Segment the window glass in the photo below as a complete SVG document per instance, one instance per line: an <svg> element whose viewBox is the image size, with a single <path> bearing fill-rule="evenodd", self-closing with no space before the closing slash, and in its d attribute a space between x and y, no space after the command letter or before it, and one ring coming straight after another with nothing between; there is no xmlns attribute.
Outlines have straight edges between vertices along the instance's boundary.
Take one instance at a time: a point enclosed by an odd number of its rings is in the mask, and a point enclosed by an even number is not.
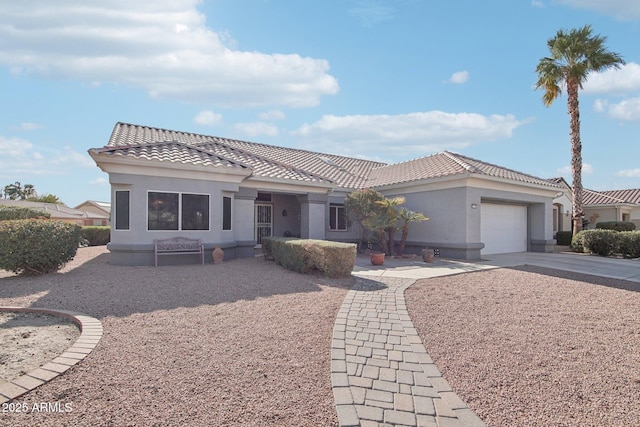
<svg viewBox="0 0 640 427"><path fill-rule="evenodd" d="M130 212L130 191L115 191L115 230L129 230Z"/></svg>
<svg viewBox="0 0 640 427"><path fill-rule="evenodd" d="M329 220L329 226L330 230L334 230L343 231L347 230L346 215L344 205L330 205Z"/></svg>
<svg viewBox="0 0 640 427"><path fill-rule="evenodd" d="M181 220L182 230L209 230L209 195L182 194L182 216Z"/></svg>
<svg viewBox="0 0 640 427"><path fill-rule="evenodd" d="M232 200L231 197L228 197L224 196L223 199L223 225L222 229L225 230L231 230L231 220L232 216L231 205Z"/></svg>
<svg viewBox="0 0 640 427"><path fill-rule="evenodd" d="M148 195L148 230L178 230L178 212L179 194L173 193L149 192Z"/></svg>

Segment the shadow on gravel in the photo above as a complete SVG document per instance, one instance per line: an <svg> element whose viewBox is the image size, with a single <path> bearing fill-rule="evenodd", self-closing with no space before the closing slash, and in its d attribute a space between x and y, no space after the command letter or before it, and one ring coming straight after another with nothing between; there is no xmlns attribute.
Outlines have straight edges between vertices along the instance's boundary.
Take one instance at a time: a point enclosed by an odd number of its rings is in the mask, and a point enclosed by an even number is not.
<svg viewBox="0 0 640 427"><path fill-rule="evenodd" d="M636 292L640 292L640 283L619 279L597 276L554 269L529 265L522 265L524 266L510 267L510 269L521 271L530 272L560 278L575 280L596 285Z"/></svg>
<svg viewBox="0 0 640 427"><path fill-rule="evenodd" d="M181 307L192 307L230 303L243 300L253 300L278 295L321 292L321 286L337 287L348 290L356 283L353 277L345 279L331 279L318 275L304 275L288 271L268 261L258 258L230 260L217 265L181 265L161 267L140 267L114 266L109 264L109 255L104 253L68 271L37 277L22 277L12 276L0 278L0 305L32 306L83 312L99 318L110 316L124 317L136 313L144 313Z"/></svg>

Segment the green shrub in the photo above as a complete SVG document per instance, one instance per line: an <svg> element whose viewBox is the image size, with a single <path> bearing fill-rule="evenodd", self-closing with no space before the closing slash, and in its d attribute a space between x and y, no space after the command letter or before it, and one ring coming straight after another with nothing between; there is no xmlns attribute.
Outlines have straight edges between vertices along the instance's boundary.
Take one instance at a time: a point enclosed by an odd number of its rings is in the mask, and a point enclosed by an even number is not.
<svg viewBox="0 0 640 427"><path fill-rule="evenodd" d="M287 238L268 238L262 240L263 251L266 257L273 260L285 268L297 272L305 274L315 270L323 272L326 276L334 278L341 277L348 277L353 269L356 257L356 245L322 240Z"/></svg>
<svg viewBox="0 0 640 427"><path fill-rule="evenodd" d="M24 207L10 206L0 206L0 221L9 220L25 219L34 218L40 219L41 218L47 218L47 219L51 217L50 213L40 209L36 209Z"/></svg>
<svg viewBox="0 0 640 427"><path fill-rule="evenodd" d="M603 229L596 229L594 230L586 230L583 237L583 247L588 252L603 256L611 256L617 252L618 241L617 236L619 232L613 230Z"/></svg>
<svg viewBox="0 0 640 427"><path fill-rule="evenodd" d="M567 246L571 245L573 235L571 231L559 231L557 232L556 233L556 238L557 244L563 246Z"/></svg>
<svg viewBox="0 0 640 427"><path fill-rule="evenodd" d="M60 221L49 220L25 219L23 220L0 221L0 268L22 275L41 275L56 271L75 256L80 240L80 226Z"/></svg>
<svg viewBox="0 0 640 427"><path fill-rule="evenodd" d="M583 243L583 239L584 235L588 230L582 230L572 237L571 244L571 248L574 252L583 253L585 252Z"/></svg>
<svg viewBox="0 0 640 427"><path fill-rule="evenodd" d="M624 221L605 221L603 222L598 222L595 226L596 229L603 229L619 231L632 231L636 229L636 225L632 222Z"/></svg>
<svg viewBox="0 0 640 427"><path fill-rule="evenodd" d="M618 233L618 251L623 257L628 258L640 258L640 231L626 231Z"/></svg>
<svg viewBox="0 0 640 427"><path fill-rule="evenodd" d="M100 246L108 244L110 241L110 226L86 226L81 229L82 240L89 246Z"/></svg>

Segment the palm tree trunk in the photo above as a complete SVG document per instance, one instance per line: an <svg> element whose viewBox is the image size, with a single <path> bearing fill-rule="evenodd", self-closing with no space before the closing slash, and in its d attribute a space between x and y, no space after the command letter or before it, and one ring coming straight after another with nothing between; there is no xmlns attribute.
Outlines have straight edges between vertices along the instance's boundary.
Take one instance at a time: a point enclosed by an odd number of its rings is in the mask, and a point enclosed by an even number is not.
<svg viewBox="0 0 640 427"><path fill-rule="evenodd" d="M401 257L404 253L404 248L405 248L408 236L408 227L409 229L408 223L405 223L402 228L401 241L400 239L399 250L399 254Z"/></svg>
<svg viewBox="0 0 640 427"><path fill-rule="evenodd" d="M583 209L582 195L583 191L581 176L582 168L582 157L581 152L582 148L580 134L580 119L578 93L579 88L578 83L568 80L567 86L568 104L568 112L570 116L571 157L573 201L573 236L582 230L582 223L584 214Z"/></svg>

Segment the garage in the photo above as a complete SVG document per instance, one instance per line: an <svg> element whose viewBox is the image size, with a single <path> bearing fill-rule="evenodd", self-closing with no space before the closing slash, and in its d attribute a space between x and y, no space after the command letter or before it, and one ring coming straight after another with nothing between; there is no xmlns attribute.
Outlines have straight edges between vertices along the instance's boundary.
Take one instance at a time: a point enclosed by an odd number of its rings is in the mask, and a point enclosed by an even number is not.
<svg viewBox="0 0 640 427"><path fill-rule="evenodd" d="M481 203L481 240L485 245L481 252L483 255L503 253L520 252L527 251L527 206L501 204Z"/></svg>

